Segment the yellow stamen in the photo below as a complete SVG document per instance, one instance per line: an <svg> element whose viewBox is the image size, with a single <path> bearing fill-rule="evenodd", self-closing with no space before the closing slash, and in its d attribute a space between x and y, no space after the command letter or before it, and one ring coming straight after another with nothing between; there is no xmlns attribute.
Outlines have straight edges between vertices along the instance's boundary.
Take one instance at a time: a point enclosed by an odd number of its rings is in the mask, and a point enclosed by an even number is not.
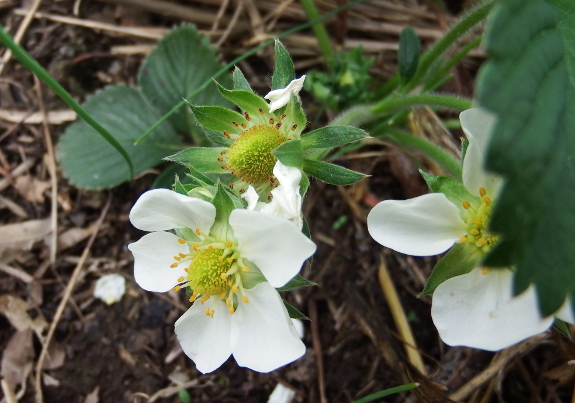
<svg viewBox="0 0 575 403"><path fill-rule="evenodd" d="M480 238L477 241L477 243L481 244L479 245L484 245L488 243L484 240L486 239Z"/></svg>
<svg viewBox="0 0 575 403"><path fill-rule="evenodd" d="M474 222L474 224L480 226L482 224L480 220L479 219L475 219Z"/></svg>
<svg viewBox="0 0 575 403"><path fill-rule="evenodd" d="M229 297L225 302L227 306L230 306L231 304L230 299L229 301Z"/></svg>
<svg viewBox="0 0 575 403"><path fill-rule="evenodd" d="M192 249L197 252L198 250L199 245L195 244L194 243Z"/></svg>
<svg viewBox="0 0 575 403"><path fill-rule="evenodd" d="M486 196L484 196L483 199L484 203L488 206L490 206L491 202L490 198Z"/></svg>
<svg viewBox="0 0 575 403"><path fill-rule="evenodd" d="M474 228L471 231L472 234L477 236L480 233L478 229Z"/></svg>
<svg viewBox="0 0 575 403"><path fill-rule="evenodd" d="M215 311L213 310L212 309L209 316L212 318L214 317Z"/></svg>
<svg viewBox="0 0 575 403"><path fill-rule="evenodd" d="M227 277L228 276L224 273L223 272L220 276L221 278L225 280Z"/></svg>
<svg viewBox="0 0 575 403"><path fill-rule="evenodd" d="M479 190L479 193L481 197L485 196L486 195L486 191L482 186Z"/></svg>
<svg viewBox="0 0 575 403"><path fill-rule="evenodd" d="M174 287L173 290L177 292L178 291L182 288L178 285Z"/></svg>
<svg viewBox="0 0 575 403"><path fill-rule="evenodd" d="M170 267L173 268L177 267L178 265L178 263L173 263L173 265L172 263Z"/></svg>
<svg viewBox="0 0 575 403"><path fill-rule="evenodd" d="M234 259L232 258L228 258L226 259L228 263L232 263Z"/></svg>
<svg viewBox="0 0 575 403"><path fill-rule="evenodd" d="M242 271L245 272L249 272L249 268L247 266L243 266Z"/></svg>
<svg viewBox="0 0 575 403"><path fill-rule="evenodd" d="M213 245L209 245L208 248L209 250L213 250L213 248L214 250Z"/></svg>
<svg viewBox="0 0 575 403"><path fill-rule="evenodd" d="M233 314L235 312L234 307L230 305L228 308L230 314Z"/></svg>
<svg viewBox="0 0 575 403"><path fill-rule="evenodd" d="M201 233L199 229L196 229L195 231L196 235L200 236Z"/></svg>
<svg viewBox="0 0 575 403"><path fill-rule="evenodd" d="M236 285L232 285L232 287L231 287L234 292L237 293L239 292L239 290L237 286Z"/></svg>
<svg viewBox="0 0 575 403"><path fill-rule="evenodd" d="M249 301L246 296L242 296L242 300L244 303L248 303Z"/></svg>
<svg viewBox="0 0 575 403"><path fill-rule="evenodd" d="M202 297L200 301L201 303L202 304L203 304L211 297L208 295L206 295Z"/></svg>
<svg viewBox="0 0 575 403"><path fill-rule="evenodd" d="M210 316L210 312L209 308L206 308L205 312L206 316Z"/></svg>
<svg viewBox="0 0 575 403"><path fill-rule="evenodd" d="M186 243L183 239L179 238L178 237L178 242L181 244L185 244Z"/></svg>
<svg viewBox="0 0 575 403"><path fill-rule="evenodd" d="M196 301L198 293L195 290L192 295L189 299L189 302L193 302Z"/></svg>
<svg viewBox="0 0 575 403"><path fill-rule="evenodd" d="M485 275L487 274L489 270L488 269L487 267L483 267L482 270L482 274Z"/></svg>
<svg viewBox="0 0 575 403"><path fill-rule="evenodd" d="M469 209L471 206L469 202L464 200L463 202L462 200L462 205L464 209Z"/></svg>
<svg viewBox="0 0 575 403"><path fill-rule="evenodd" d="M178 282L183 282L184 281L184 277L183 276L178 278Z"/></svg>
<svg viewBox="0 0 575 403"><path fill-rule="evenodd" d="M178 256L174 256L173 258L177 261L180 261L182 259Z"/></svg>
<svg viewBox="0 0 575 403"><path fill-rule="evenodd" d="M218 257L218 260L221 262L223 262L223 257L219 256L221 257Z"/></svg>
<svg viewBox="0 0 575 403"><path fill-rule="evenodd" d="M179 255L181 258L185 258L187 255L183 253L180 252Z"/></svg>
<svg viewBox="0 0 575 403"><path fill-rule="evenodd" d="M459 241L462 243L469 241L468 240L467 236L463 236L461 237L460 237Z"/></svg>
<svg viewBox="0 0 575 403"><path fill-rule="evenodd" d="M226 247L231 248L232 247L232 243L233 242L229 241L226 243Z"/></svg>

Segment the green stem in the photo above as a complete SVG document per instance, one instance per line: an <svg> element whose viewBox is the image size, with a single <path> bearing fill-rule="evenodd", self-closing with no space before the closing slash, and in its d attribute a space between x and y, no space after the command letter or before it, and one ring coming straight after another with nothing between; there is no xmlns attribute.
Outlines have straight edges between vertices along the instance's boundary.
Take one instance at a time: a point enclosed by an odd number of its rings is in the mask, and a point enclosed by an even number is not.
<svg viewBox="0 0 575 403"><path fill-rule="evenodd" d="M326 64L328 60L334 56L333 48L323 22L318 22L312 25L312 29L317 40ZM320 16L313 0L299 0L306 13L309 20L318 20Z"/></svg>
<svg viewBox="0 0 575 403"><path fill-rule="evenodd" d="M376 116L386 115L400 109L420 105L427 105L445 107L460 110L465 110L472 107L472 101L445 95L427 94L418 94L416 95L411 95L398 98L393 97L385 99L371 107L371 113Z"/></svg>
<svg viewBox="0 0 575 403"><path fill-rule="evenodd" d="M393 394L413 389L419 386L419 383L412 383L403 385L383 390L367 396L359 400L352 402L355 403L365 403Z"/></svg>
<svg viewBox="0 0 575 403"><path fill-rule="evenodd" d="M420 137L392 128L386 128L386 130L382 136L375 136L379 138L388 138L401 147L408 147L417 150L428 157L435 161L439 164L456 179L461 180L462 176L462 172L461 163L441 148L430 142Z"/></svg>
<svg viewBox="0 0 575 403"><path fill-rule="evenodd" d="M232 67L241 61L249 57L270 45L274 43L276 39L281 39L287 36L310 27L319 22L322 22L332 17L340 12L366 1L368 0L353 0L325 14L319 18L308 22L283 32L276 37L266 41L240 56L232 60L209 79L204 82L199 88L186 98L191 98L200 92L213 82L212 80L218 77L222 74L226 72ZM153 125L138 139L136 140L135 145L139 144L143 139L162 123L166 120L181 107L187 102L183 100L176 105Z"/></svg>
<svg viewBox="0 0 575 403"><path fill-rule="evenodd" d="M128 165L130 177L130 181L133 176L133 166L130 157L118 141L85 110L74 99L45 69L20 46L14 42L12 38L5 32L3 26L0 24L0 41L4 46L12 51L13 56L50 88L80 117L86 121L91 126L111 145L120 153Z"/></svg>
<svg viewBox="0 0 575 403"><path fill-rule="evenodd" d="M405 92L409 92L414 86L418 85L420 80L439 56L466 32L478 23L485 19L495 0L486 0L466 13L457 24L423 54L420 60L416 73L405 88Z"/></svg>
<svg viewBox="0 0 575 403"><path fill-rule="evenodd" d="M435 73L425 86L424 90L433 91L442 80L447 73L465 56L474 48L480 45L483 36L479 36L464 47L451 58L451 60Z"/></svg>

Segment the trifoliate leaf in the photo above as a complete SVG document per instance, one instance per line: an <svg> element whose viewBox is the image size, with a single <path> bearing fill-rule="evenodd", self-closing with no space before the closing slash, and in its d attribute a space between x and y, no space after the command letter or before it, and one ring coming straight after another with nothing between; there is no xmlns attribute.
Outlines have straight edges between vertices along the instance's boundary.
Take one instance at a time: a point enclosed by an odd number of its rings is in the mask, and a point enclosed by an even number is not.
<svg viewBox="0 0 575 403"><path fill-rule="evenodd" d="M303 160L303 168L304 172L312 176L327 183L335 185L350 185L368 176L364 174L350 170L341 166L321 161L309 160Z"/></svg>
<svg viewBox="0 0 575 403"><path fill-rule="evenodd" d="M303 149L312 149L331 148L364 139L370 136L364 131L358 128L350 126L328 126L313 131L306 134L301 138Z"/></svg>
<svg viewBox="0 0 575 403"><path fill-rule="evenodd" d="M133 145L139 136L160 118L161 114L147 101L139 89L122 85L108 87L92 95L83 106L90 115L104 126L122 145L132 160L135 174L141 172L157 164L164 157L181 148L181 142L176 133L168 123L162 123L143 141L137 146ZM127 180L128 168L122 156L99 134L83 120L77 120L68 127L59 142L57 150L58 159L65 176L76 186L87 189L100 189L113 187Z"/></svg>
<svg viewBox="0 0 575 403"><path fill-rule="evenodd" d="M223 99L212 83L193 98L188 99L189 95L195 91L207 80L214 76L221 68L216 49L210 43L209 39L198 32L194 25L183 25L172 30L162 38L142 64L139 72L138 79L144 94L161 113L166 113L182 100L186 99L196 105L209 105L232 106ZM179 130L189 133L194 129L193 119L187 108L182 107L168 119ZM216 78L222 85L229 86L231 82L229 75L225 73Z"/></svg>
<svg viewBox="0 0 575 403"><path fill-rule="evenodd" d="M490 58L482 70L477 85L479 103L498 115L487 156L487 167L503 176L506 182L497 200L491 219L491 230L500 234L500 250L507 250L516 267L515 288L517 294L533 283L539 296L540 306L544 315L552 314L561 306L567 295L575 296L575 200L575 54L575 17L572 0L501 0L495 4L486 36L486 50ZM500 263L491 255L485 262L496 265Z"/></svg>
<svg viewBox="0 0 575 403"><path fill-rule="evenodd" d="M170 156L164 158L165 160L178 163L188 167L192 167L199 172L210 173L222 173L222 167L226 163L218 161L218 157L223 160L222 152L227 150L226 148L204 147L192 147Z"/></svg>

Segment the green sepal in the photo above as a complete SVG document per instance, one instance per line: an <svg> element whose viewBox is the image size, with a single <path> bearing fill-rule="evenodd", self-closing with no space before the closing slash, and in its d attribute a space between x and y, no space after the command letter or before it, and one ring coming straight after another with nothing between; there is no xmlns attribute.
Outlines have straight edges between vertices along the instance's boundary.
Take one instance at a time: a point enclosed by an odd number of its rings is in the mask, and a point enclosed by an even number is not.
<svg viewBox="0 0 575 403"><path fill-rule="evenodd" d="M456 243L436 265L433 270L423 290L418 296L423 296L432 294L439 285L445 281L456 276L467 274L480 265L480 255L477 251L477 248L473 245L465 243Z"/></svg>
<svg viewBox="0 0 575 403"><path fill-rule="evenodd" d="M309 320L309 318L291 305L284 300L283 301L290 318L294 319L305 320Z"/></svg>
<svg viewBox="0 0 575 403"><path fill-rule="evenodd" d="M233 86L234 90L241 90L253 92L252 88L240 69L236 66L234 69L233 74L232 72Z"/></svg>
<svg viewBox="0 0 575 403"><path fill-rule="evenodd" d="M204 126L203 125L202 130L207 138L215 145L217 146L228 147L232 144L233 144L234 140L230 139L229 139L224 136L222 131L213 130Z"/></svg>
<svg viewBox="0 0 575 403"><path fill-rule="evenodd" d="M210 234L220 239L228 239L228 230L232 230L229 226L229 217L231 213L235 208L235 204L222 184L218 182L216 192L211 203L216 207L216 215L214 223L211 228Z"/></svg>
<svg viewBox="0 0 575 403"><path fill-rule="evenodd" d="M232 124L232 122L236 122L238 125L247 123L243 115L229 109L217 106L195 106L186 101L187 105L189 106L198 122L204 126L210 129L223 132L224 130L232 134L238 134L243 130Z"/></svg>
<svg viewBox="0 0 575 403"><path fill-rule="evenodd" d="M190 166L188 168L190 172L190 173L186 175L195 183L199 185L200 186L215 186L215 182L214 182L208 177L204 175L200 172Z"/></svg>
<svg viewBox="0 0 575 403"><path fill-rule="evenodd" d="M196 242L200 240L200 238L196 235L192 229L188 228L177 228L173 230L175 231L174 232L177 237L190 242Z"/></svg>
<svg viewBox="0 0 575 403"><path fill-rule="evenodd" d="M275 66L272 78L272 90L285 88L291 81L295 79L295 68L292 59L284 45L279 40L275 40Z"/></svg>
<svg viewBox="0 0 575 403"><path fill-rule="evenodd" d="M302 145L304 149L320 149L331 148L361 140L369 137L369 135L364 131L358 128L350 126L328 126L313 131L306 134L301 138Z"/></svg>
<svg viewBox="0 0 575 403"><path fill-rule="evenodd" d="M321 161L310 160L304 159L303 164L303 168L304 172L318 179L330 184L337 185L349 185L369 176L355 171L350 170L341 166Z"/></svg>
<svg viewBox="0 0 575 403"><path fill-rule="evenodd" d="M186 189L179 179L179 177L177 176L175 177L174 190L175 192L184 195L188 196L188 193Z"/></svg>
<svg viewBox="0 0 575 403"><path fill-rule="evenodd" d="M456 205L458 208L462 209L462 201L467 201L472 205L478 205L480 201L479 197L473 195L464 187L462 183L451 177L441 176L435 176L427 173L420 169L419 171L423 178L426 182L432 192L437 193L442 193L447 197L449 201Z"/></svg>
<svg viewBox="0 0 575 403"><path fill-rule="evenodd" d="M247 273L242 270L238 271L242 281L244 288L250 289L263 282L267 281L257 266L246 260L244 260L244 264L250 269Z"/></svg>
<svg viewBox="0 0 575 403"><path fill-rule="evenodd" d="M163 158L165 160L181 164L187 167L192 167L198 171L202 172L219 173L223 172L221 166L225 165L224 161L219 163L218 158L221 157L221 152L228 149L226 148L204 147L192 147L170 156Z"/></svg>
<svg viewBox="0 0 575 403"><path fill-rule="evenodd" d="M302 173L302 178L300 181L300 194L302 198L305 197L310 185L310 182L308 176L304 173Z"/></svg>
<svg viewBox="0 0 575 403"><path fill-rule="evenodd" d="M287 291L303 287L312 286L317 285L317 283L312 282L304 278L300 275L298 274L282 287L276 288L279 291Z"/></svg>
<svg viewBox="0 0 575 403"><path fill-rule="evenodd" d="M467 139L463 138L461 138L461 163L463 166L464 159L466 155L467 150L469 145L469 141Z"/></svg>
<svg viewBox="0 0 575 403"><path fill-rule="evenodd" d="M293 132L295 136L299 136L305 128L307 124L307 118L303 109L300 98L292 93L290 101L284 108L286 114L297 127Z"/></svg>
<svg viewBox="0 0 575 403"><path fill-rule="evenodd" d="M408 82L414 75L417 69L420 55L420 42L414 29L410 27L406 27L400 34L398 53L398 66L401 79L404 84Z"/></svg>
<svg viewBox="0 0 575 403"><path fill-rule="evenodd" d="M283 143L274 149L273 148L272 153L283 165L291 167L301 168L303 163L302 149L302 145L300 140L291 140Z"/></svg>
<svg viewBox="0 0 575 403"><path fill-rule="evenodd" d="M557 318L554 319L553 327L555 328L566 337L571 338L571 333L569 327L566 322L563 321Z"/></svg>
<svg viewBox="0 0 575 403"><path fill-rule="evenodd" d="M269 110L269 106L265 100L254 93L250 91L242 90L228 90L223 87L219 83L215 82L220 93L223 97L234 103L238 106L243 110L253 115L260 115L259 108L266 112Z"/></svg>

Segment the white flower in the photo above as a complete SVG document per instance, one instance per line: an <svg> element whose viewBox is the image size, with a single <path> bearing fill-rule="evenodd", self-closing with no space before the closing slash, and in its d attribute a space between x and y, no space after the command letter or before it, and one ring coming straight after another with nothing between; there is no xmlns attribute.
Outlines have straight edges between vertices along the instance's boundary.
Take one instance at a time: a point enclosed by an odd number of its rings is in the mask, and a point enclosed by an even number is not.
<svg viewBox="0 0 575 403"><path fill-rule="evenodd" d="M496 241L497 237L487 231L492 202L497 196L501 183L500 178L484 171L483 165L487 143L495 121L494 117L484 110L474 108L460 113L462 127L468 138L469 144L464 160L462 178L465 187L477 200L463 201L461 205L453 204L443 193L433 193L402 201L388 200L379 203L370 213L367 220L369 232L378 243L402 253L418 256L436 255L444 252L459 242L467 242L471 257L480 263L481 258ZM516 297L513 297L513 272L508 269L490 269L478 267L469 273L450 278L439 285L433 293L432 318L442 339L446 344L467 346L493 351L500 350L545 330L552 324L552 318L540 318L536 293L532 286Z"/></svg>
<svg viewBox="0 0 575 403"><path fill-rule="evenodd" d="M231 211L228 224L222 225L216 221L216 208L211 203L163 189L156 189L143 193L130 212L130 220L135 227L147 231L154 231L128 246L135 258L135 279L141 287L149 291L163 292L185 286L194 291L189 300L195 304L176 322L175 331L184 351L196 364L199 371L206 373L219 368L232 353L238 364L260 372L269 372L298 358L305 352L305 347L297 335L287 312L275 287L281 287L297 274L305 260L315 252L316 247L293 223L261 212L238 209ZM181 238L165 230L177 229Z"/></svg>
<svg viewBox="0 0 575 403"><path fill-rule="evenodd" d="M108 305L111 305L115 303L120 301L123 296L125 292L125 278L119 274L112 274L106 275L97 280L93 294L95 297L100 299Z"/></svg>
<svg viewBox="0 0 575 403"><path fill-rule="evenodd" d="M292 94L297 96L303 87L304 81L306 76L304 75L298 79L293 79L290 83L286 88L273 90L268 93L264 98L270 100L270 108L269 112L271 113L280 108L286 105L290 100Z"/></svg>
<svg viewBox="0 0 575 403"><path fill-rule="evenodd" d="M250 186L246 192L241 196L248 201L248 210L253 210L258 211L291 221L298 226L300 230L303 226L303 222L301 214L302 199L299 185L302 175L300 169L283 165L280 161L277 161L272 172L279 182L279 185L271 191L272 199L269 203L258 202L259 197L254 188Z"/></svg>

